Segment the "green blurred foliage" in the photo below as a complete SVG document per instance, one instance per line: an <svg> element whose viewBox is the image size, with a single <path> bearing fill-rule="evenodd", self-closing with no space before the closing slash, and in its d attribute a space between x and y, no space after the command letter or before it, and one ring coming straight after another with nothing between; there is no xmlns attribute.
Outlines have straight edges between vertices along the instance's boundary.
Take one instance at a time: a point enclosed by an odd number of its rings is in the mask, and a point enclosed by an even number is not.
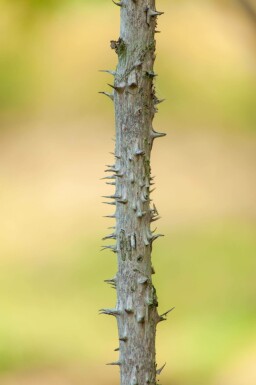
<svg viewBox="0 0 256 385"><path fill-rule="evenodd" d="M161 342L159 348L159 356L172 355L172 376L192 385L202 385L208 382L218 366L224 365L228 357L238 355L250 341L251 335L255 332L256 310L254 297L256 288L254 277L256 245L253 227L240 224L222 223L174 234L171 239L159 242L153 253L154 266L157 272L155 280L160 296L160 311L164 311L171 306L176 305L176 310L165 325L160 325ZM38 369L55 365L63 366L73 361L82 363L85 359L102 361L101 341L103 333L106 337L104 344L114 346L116 337L113 319L109 321L96 316L97 309L105 301L114 303L114 293L107 291L103 283L99 284L100 280L112 275L115 269L115 261L109 256L99 257L97 251L98 243L85 238L57 256L61 263L45 255L48 262L43 264L18 262L14 265L7 261L1 266L0 281L0 296L2 311L0 326L1 347L0 352L0 371Z"/></svg>
<svg viewBox="0 0 256 385"><path fill-rule="evenodd" d="M113 124L113 112L108 101L103 101L97 93L110 79L104 74L99 74L98 69L114 68L117 60L109 48L109 40L119 36L118 8L109 0L0 0L0 121L1 125L0 172L2 211L0 221L1 238L0 247L0 383L5 373L22 373L57 367L61 371L70 365L103 364L109 355L109 350L116 347L117 336L114 322L97 316L98 309L115 303L115 292L107 291L102 281L114 275L116 268L115 260L99 254L98 220L79 223L76 204L80 190L87 198L88 206L78 210L84 216L99 206L94 189L99 177L97 168L105 143L102 135ZM160 326L158 334L158 361L172 363L166 369L166 383L196 385L219 384L216 375L238 359L256 343L255 272L255 210L249 192L255 187L251 166L254 161L251 149L255 142L256 112L256 41L255 28L238 2L229 0L163 1L158 5L166 9L166 15L158 21L162 31L157 37L156 88L158 97L168 99L159 108L156 125L175 128L167 151L163 146L153 154L156 159L162 155L161 175L164 181L159 196L167 189L170 195L168 202L180 199L176 214L174 206L165 208L171 215L165 230L169 237L160 240L154 249L153 259L156 272L155 281L159 294L160 312L176 305L170 321ZM175 216L187 218L186 201L174 194L188 195L198 212L199 221L193 217L173 231ZM222 182L228 190L212 188L217 179L213 176L223 168ZM198 144L198 154L184 140L189 130ZM242 147L233 152L233 138L237 134ZM83 146L71 145L78 135ZM207 221L200 220L201 211L208 213ZM58 152L54 135L67 141L59 141ZM80 130L75 129L77 121L83 121ZM233 162L239 172L226 165ZM95 225L90 237L84 234ZM213 131L219 135L218 140L210 135ZM183 160L190 157L191 168ZM227 135L226 143L221 135L224 130ZM98 137L90 143L90 134ZM64 143L71 151L64 152ZM201 143L202 133L208 133ZM181 183L176 191L174 183ZM175 157L167 158L171 151ZM17 224L10 223L14 217ZM71 231L65 232L62 225ZM224 385L233 384L233 379ZM175 166L178 171L174 177Z"/></svg>
<svg viewBox="0 0 256 385"><path fill-rule="evenodd" d="M205 126L209 122L221 128L244 129L254 130L256 125L255 99L256 95L256 76L255 72L256 62L255 48L256 44L255 31L248 17L238 2L220 2L212 0L207 2L197 1L194 8L202 7L205 11L205 16L194 11L191 1L174 2L170 4L163 1L163 5L169 6L167 17L171 20L163 25L163 35L159 37L158 51L162 59L157 61L157 70L161 75L157 81L161 96L171 100L173 119L186 122L186 116L193 115L194 124ZM89 99L89 95L99 83L95 63L100 67L107 50L101 54L96 50L99 39L95 34L98 29L92 30L91 19L97 20L95 8L98 3L106 10L106 20L99 20L99 35L104 37L104 30L109 27L108 40L103 38L106 49L112 29L110 15L111 9L117 26L117 12L110 2L105 3L87 1L30 0L18 1L10 2L2 1L3 10L8 16L2 27L2 37L0 41L0 74L2 86L0 92L0 117L10 111L19 115L22 113L37 114L43 107L44 111L63 108L62 96L66 95L67 105L64 110L73 116L86 114L87 109L97 111L99 106L95 96ZM73 26L70 32L74 41L80 39L81 51L81 61L88 72L83 72L82 66L72 74L67 72L66 63L73 59L73 67L78 66L79 52L73 53L69 44L65 53L65 41L71 38L67 29ZM49 99L48 104L45 88L46 83L53 99ZM169 106L162 106L162 115L167 116ZM175 31L175 21L176 13L181 26ZM84 19L84 26L79 18L79 13ZM240 33L236 28L236 23L240 23ZM184 18L180 17L184 8ZM60 53L62 61L57 61ZM216 28L216 37L212 34ZM219 38L224 41L218 43Z"/></svg>

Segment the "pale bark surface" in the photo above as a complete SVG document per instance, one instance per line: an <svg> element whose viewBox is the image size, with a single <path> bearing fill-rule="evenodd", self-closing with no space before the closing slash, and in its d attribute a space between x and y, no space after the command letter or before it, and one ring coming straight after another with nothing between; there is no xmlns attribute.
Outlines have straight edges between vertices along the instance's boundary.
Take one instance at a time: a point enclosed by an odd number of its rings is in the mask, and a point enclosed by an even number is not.
<svg viewBox="0 0 256 385"><path fill-rule="evenodd" d="M116 252L118 257L118 271L116 277L112 280L107 281L115 286L117 290L117 303L115 309L102 309L101 313L113 315L117 318L120 344L119 349L119 361L110 364L120 365L121 385L155 385L157 372L155 354L155 339L157 323L165 319L166 314L159 316L157 310L158 303L156 293L151 277L154 272L151 261L152 242L161 235L152 232L151 223L158 219L158 214L150 199L150 192L152 181L150 174L150 155L154 139L165 135L154 131L152 123L156 109L156 105L160 102L155 95L153 82L154 82L155 39L156 19L161 13L156 11L154 0L122 0L119 4L121 12L121 27L120 38L116 41L111 41L111 46L116 52L118 56L118 65L114 74L113 94L109 95L114 101L115 109L116 133L115 164L108 166L107 172L112 172L106 179L112 179L116 193L109 197L116 210L113 216L116 220L116 226L113 233L105 239L116 239L116 246L105 246Z"/></svg>

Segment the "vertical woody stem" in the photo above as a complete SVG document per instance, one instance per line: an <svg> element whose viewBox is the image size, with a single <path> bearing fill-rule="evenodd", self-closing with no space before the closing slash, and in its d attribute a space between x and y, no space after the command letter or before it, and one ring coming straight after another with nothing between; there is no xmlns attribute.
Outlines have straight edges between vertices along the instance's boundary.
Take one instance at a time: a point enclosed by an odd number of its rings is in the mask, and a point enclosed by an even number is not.
<svg viewBox="0 0 256 385"><path fill-rule="evenodd" d="M152 283L151 276L154 272L151 261L152 242L161 235L151 232L151 223L159 218L155 206L151 207L150 192L152 181L150 174L150 155L154 139L165 135L154 131L152 123L156 109L156 105L160 102L155 95L154 88L155 32L157 15L163 14L155 10L155 0L123 0L115 3L120 6L121 18L120 38L116 41L111 41L111 46L116 52L118 56L118 64L115 72L109 71L114 77L113 94L106 94L114 100L116 131L115 164L108 167L106 171L114 173L108 179L113 178L115 187L115 194L107 198L113 199L116 210L113 216L116 220L116 227L114 233L105 238L116 239L116 246L106 246L118 254L118 271L116 277L108 282L115 286L117 290L117 304L115 309L102 309L102 313L113 315L117 318L120 344L119 351L119 360L113 364L120 365L121 385L156 385L155 339L157 323L165 319L165 315L159 316L157 310L158 303L155 289Z"/></svg>

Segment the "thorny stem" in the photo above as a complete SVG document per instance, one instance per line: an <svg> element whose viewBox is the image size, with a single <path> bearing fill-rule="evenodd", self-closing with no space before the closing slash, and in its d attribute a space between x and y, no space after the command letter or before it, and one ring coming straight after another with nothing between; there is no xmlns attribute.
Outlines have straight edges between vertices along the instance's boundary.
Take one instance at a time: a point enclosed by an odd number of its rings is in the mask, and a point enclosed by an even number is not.
<svg viewBox="0 0 256 385"><path fill-rule="evenodd" d="M119 354L119 360L109 364L120 366L121 385L155 385L157 376L163 368L157 369L155 354L155 340L157 324L165 319L169 311L160 316L157 311L158 301L151 277L154 272L151 261L152 243L162 234L153 234L150 224L160 218L155 206L151 207L150 192L153 182L150 166L150 156L154 140L166 135L155 131L152 125L154 115L157 110L156 105L163 101L156 97L154 87L155 34L156 30L157 17L163 13L156 11L155 0L123 0L113 2L120 7L121 17L121 27L120 36L117 41L111 40L111 47L118 54L118 64L115 71L104 71L114 76L114 83L110 86L113 93L101 92L114 100L116 129L115 164L107 166L107 180L114 180L106 183L115 185L115 191L114 195L104 197L116 208L114 214L107 217L115 218L116 222L115 231L104 239L115 239L117 244L105 247L117 254L118 266L118 271L115 278L105 281L117 290L117 303L115 309L101 309L101 313L114 316L117 320L120 346L117 350Z"/></svg>

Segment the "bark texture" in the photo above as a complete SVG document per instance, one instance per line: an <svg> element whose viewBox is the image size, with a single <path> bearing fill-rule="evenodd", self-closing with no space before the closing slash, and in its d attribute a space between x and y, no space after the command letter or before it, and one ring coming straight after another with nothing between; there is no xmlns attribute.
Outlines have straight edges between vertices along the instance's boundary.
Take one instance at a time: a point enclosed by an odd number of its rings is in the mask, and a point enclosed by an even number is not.
<svg viewBox="0 0 256 385"><path fill-rule="evenodd" d="M156 375L162 371L156 368L155 347L156 325L165 318L167 314L159 315L157 311L158 301L151 277L154 272L151 261L152 244L160 235L153 232L150 224L159 218L157 210L150 200L151 187L153 183L150 173L150 156L154 139L165 135L154 130L152 124L157 104L161 102L155 95L154 84L155 37L157 17L161 12L156 11L154 0L123 0L115 3L121 9L121 27L120 36L117 41L111 41L111 48L115 50L118 56L118 63L116 71L105 71L114 76L114 84L110 85L113 90L112 94L104 93L114 101L115 111L116 133L115 164L107 166L107 183L115 185L115 194L105 197L111 200L105 203L112 204L115 208L115 213L108 217L116 219L116 225L112 233L104 239L116 239L116 244L104 247L118 254L118 271L116 277L106 281L117 289L117 303L115 309L101 309L101 313L115 316L117 320L120 344L119 349L119 360L109 365L120 365L121 385L156 385Z"/></svg>

